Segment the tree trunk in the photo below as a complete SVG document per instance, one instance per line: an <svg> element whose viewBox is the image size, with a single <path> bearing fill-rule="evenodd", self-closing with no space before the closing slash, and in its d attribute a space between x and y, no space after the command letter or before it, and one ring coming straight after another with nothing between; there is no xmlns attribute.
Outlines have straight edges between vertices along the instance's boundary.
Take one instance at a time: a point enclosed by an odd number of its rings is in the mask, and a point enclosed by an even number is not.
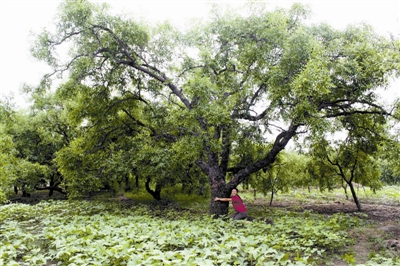
<svg viewBox="0 0 400 266"><path fill-rule="evenodd" d="M50 184L49 194L48 197L52 197L54 192L54 188L53 190L54 184L54 173L51 177Z"/></svg>
<svg viewBox="0 0 400 266"><path fill-rule="evenodd" d="M137 175L135 175L135 185L136 189L139 189L139 176Z"/></svg>
<svg viewBox="0 0 400 266"><path fill-rule="evenodd" d="M228 187L225 181L225 175L217 166L209 168L209 181L211 190L210 209L210 214L217 218L223 216L228 215L229 207L229 202L218 201L214 201L215 197L222 198L229 198L232 188Z"/></svg>
<svg viewBox="0 0 400 266"><path fill-rule="evenodd" d="M130 180L130 175L128 174L126 174L124 178L125 184L125 186L124 191L127 192L132 191L132 188Z"/></svg>
<svg viewBox="0 0 400 266"><path fill-rule="evenodd" d="M269 206L272 206L272 204L274 196L274 191L272 190L271 192L271 196Z"/></svg>
<svg viewBox="0 0 400 266"><path fill-rule="evenodd" d="M146 179L145 187L147 192L152 195L154 199L158 201L161 200L161 192L162 186L158 181L156 184L155 191L151 190L150 185L151 179L149 178Z"/></svg>
<svg viewBox="0 0 400 266"><path fill-rule="evenodd" d="M25 184L26 183L22 184L22 189L21 187L22 191L22 197L26 197L27 198L31 196L30 193L27 192L25 188Z"/></svg>
<svg viewBox="0 0 400 266"><path fill-rule="evenodd" d="M211 189L210 210L210 214L217 218L228 215L229 207L229 202L223 201L215 201L213 200L217 197L222 198L228 198L230 197L230 193L228 191L225 186L218 189ZM224 191L226 192L224 193L220 193Z"/></svg>
<svg viewBox="0 0 400 266"><path fill-rule="evenodd" d="M58 187L58 184L53 185L55 186L38 187L35 187L35 190L42 191L42 190L46 190L53 191L50 195L50 191L49 193L49 197L50 196L52 195L54 191L56 191L64 195L67 195L66 190L65 192L62 188Z"/></svg>
<svg viewBox="0 0 400 266"><path fill-rule="evenodd" d="M345 193L346 199L347 201L349 199L347 191L347 185L342 185L343 188Z"/></svg>
<svg viewBox="0 0 400 266"><path fill-rule="evenodd" d="M350 188L354 201L356 204L358 211L362 211L360 203L358 199L353 185L352 182L349 182L348 184Z"/></svg>

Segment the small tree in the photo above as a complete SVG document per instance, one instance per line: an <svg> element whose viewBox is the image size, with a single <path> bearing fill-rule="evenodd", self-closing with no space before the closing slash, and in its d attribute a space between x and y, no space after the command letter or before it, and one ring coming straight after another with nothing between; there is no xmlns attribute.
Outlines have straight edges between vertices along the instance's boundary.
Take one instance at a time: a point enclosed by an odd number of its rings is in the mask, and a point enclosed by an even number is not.
<svg viewBox="0 0 400 266"><path fill-rule="evenodd" d="M335 181L331 177L338 176L336 183L343 182L349 187L354 201L359 211L363 210L356 194L353 182L359 183L364 186L368 186L375 190L382 185L379 181L380 173L380 168L376 160L372 155L370 149L373 147L365 147L366 143L355 139L349 136L342 142L338 145L334 146L331 145L325 140L320 139L318 143L314 143L311 153L313 158L312 163L317 165L317 170L313 173L319 175L315 178L324 178L328 176L329 183L325 184L329 189Z"/></svg>
<svg viewBox="0 0 400 266"><path fill-rule="evenodd" d="M275 162L266 168L262 171L256 173L257 177L251 179L251 183L253 187L259 189L265 196L267 193L271 193L270 202L271 207L275 194L276 196L279 191L283 192L287 192L291 189L303 185L306 179L306 166L307 160L306 156L293 152L285 152L280 154L277 158Z"/></svg>

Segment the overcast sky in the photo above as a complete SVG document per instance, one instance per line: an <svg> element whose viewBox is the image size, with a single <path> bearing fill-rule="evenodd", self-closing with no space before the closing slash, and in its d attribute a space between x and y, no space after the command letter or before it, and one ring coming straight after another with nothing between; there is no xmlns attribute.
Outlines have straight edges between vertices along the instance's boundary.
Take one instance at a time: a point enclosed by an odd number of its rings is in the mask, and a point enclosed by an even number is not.
<svg viewBox="0 0 400 266"><path fill-rule="evenodd" d="M32 84L37 84L41 76L45 73L46 69L44 65L35 61L30 55L29 51L30 31L38 33L45 27L50 26L56 14L56 9L61 1L49 0L36 1L32 0L0 0L0 98L13 94L19 107L25 106L24 99L19 91L23 83ZM274 6L289 7L294 2L300 2L310 5L313 13L311 18L313 23L326 22L339 29L343 29L349 24L365 22L373 26L378 33L385 35L392 34L400 38L400 0L384 1L323 1L282 1L267 1L273 10ZM208 14L208 1L196 1L192 0L180 1L144 1L127 0L123 1L107 1L111 6L114 12L130 13L142 16L152 21L169 19L180 25L192 17L202 17ZM393 92L399 94L400 88L400 82L396 80L391 87ZM245 1L213 1L238 5Z"/></svg>

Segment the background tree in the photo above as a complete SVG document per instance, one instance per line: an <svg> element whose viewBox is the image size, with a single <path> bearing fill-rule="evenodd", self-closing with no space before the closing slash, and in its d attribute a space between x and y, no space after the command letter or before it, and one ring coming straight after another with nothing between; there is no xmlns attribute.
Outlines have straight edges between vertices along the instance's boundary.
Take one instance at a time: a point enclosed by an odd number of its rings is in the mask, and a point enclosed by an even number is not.
<svg viewBox="0 0 400 266"><path fill-rule="evenodd" d="M377 113L385 115L391 114L378 104L376 88L386 86L391 75L399 73L399 41L386 39L375 34L369 26L350 27L343 31L333 29L327 25L306 26L303 22L309 11L297 4L288 10L267 11L260 6L249 6L244 15L215 9L209 22L196 22L187 32L181 32L167 23L154 26L116 15L108 15L106 5L96 5L86 1L67 0L61 4L54 32L44 31L38 36L32 52L35 57L48 63L54 70L53 75L46 75L36 91L47 89L54 74L67 74L71 90L80 91L83 84L89 86L100 101L117 96L132 95L138 99L129 103L141 105L144 111L134 119L139 119L148 130L155 128L155 134L149 136L153 140L184 148L179 152L198 166L207 177L211 192L210 203L210 213L219 215L228 213L228 203L213 202L214 197L228 197L231 189L240 184L252 174L270 165L291 140L300 134L324 131L329 124L343 117ZM231 161L243 137L270 147L262 156L244 166L238 167ZM64 45L70 48L69 58L63 63L57 55L57 48ZM228 169L235 169L235 173L229 174Z"/></svg>
<svg viewBox="0 0 400 266"><path fill-rule="evenodd" d="M331 189L333 184L337 184L340 182L345 183L344 189L347 197L347 186L349 187L354 201L359 211L361 211L361 205L356 194L354 187L354 183L359 183L364 186L367 186L374 190L378 189L381 185L380 179L380 168L378 163L374 156L377 152L377 147L378 143L370 139L356 138L354 132L350 132L345 140L336 142L335 146L325 139L319 139L314 142L311 152L313 159L311 163L315 165L310 172L316 179L320 179L320 189L326 188Z"/></svg>
<svg viewBox="0 0 400 266"><path fill-rule="evenodd" d="M14 115L15 115L7 102L0 101L0 202L4 202L7 200L7 196L12 193L11 190L17 178L16 173L14 166L16 165L17 159L15 156L16 152L12 141L12 137L8 134L7 129L12 123Z"/></svg>
<svg viewBox="0 0 400 266"><path fill-rule="evenodd" d="M28 196L34 189L35 185L39 183L40 179L49 175L49 168L36 161L32 160L28 157L21 156L21 152L15 140L17 139L23 139L23 136L19 136L17 129L22 130L21 123L24 124L26 116L21 111L20 113L13 111L10 102L1 102L0 107L0 172L0 201L5 201L11 194L19 192L16 188L19 184L24 196Z"/></svg>
<svg viewBox="0 0 400 266"><path fill-rule="evenodd" d="M279 192L287 192L291 189L295 189L297 187L302 187L307 184L307 174L306 170L308 159L305 155L302 155L292 151L293 152L281 152L273 164L254 174L257 177L253 179L252 186L260 190L265 195L270 192L270 206L272 204L274 197Z"/></svg>
<svg viewBox="0 0 400 266"><path fill-rule="evenodd" d="M58 170L54 161L56 152L64 146L68 145L71 140L75 137L75 133L73 129L68 123L65 113L64 107L60 99L55 94L36 94L33 105L31 107L29 113L19 116L18 120L9 129L10 134L12 134L15 147L18 152L18 157L33 163L37 163L47 169L47 175L31 175L32 179L30 183L30 187L36 190L48 190L51 197L54 191L64 194L66 194L65 188L63 183L64 179ZM20 183L25 184L27 180L20 180Z"/></svg>
<svg viewBox="0 0 400 266"><path fill-rule="evenodd" d="M400 181L400 163L398 157L400 150L400 145L398 133L395 129L389 126L387 129L393 132L387 132L390 136L383 142L380 148L379 158L379 162L382 170L381 181L387 184L392 185L397 185Z"/></svg>

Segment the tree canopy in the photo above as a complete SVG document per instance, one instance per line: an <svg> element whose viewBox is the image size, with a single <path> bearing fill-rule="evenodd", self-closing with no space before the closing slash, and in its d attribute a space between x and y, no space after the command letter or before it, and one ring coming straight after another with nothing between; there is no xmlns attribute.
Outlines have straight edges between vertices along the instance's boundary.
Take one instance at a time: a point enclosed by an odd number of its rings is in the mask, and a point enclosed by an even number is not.
<svg viewBox="0 0 400 266"><path fill-rule="evenodd" d="M68 103L76 124L87 131L58 154L57 163L68 182L74 183L77 178L91 185L97 184L101 173L108 172L109 176L120 176L137 170L140 175L170 182L183 178L183 169L196 168L203 174L196 174L196 178L206 177L211 190L210 209L211 214L227 214L228 203L213 202L213 197L228 197L231 189L240 184L252 174L271 165L292 139L329 132L334 133L346 129L345 119L382 120L393 115L393 107L380 104L378 89L389 85L390 77L400 75L400 40L380 37L368 25L350 26L344 30L337 30L325 24L308 26L304 21L310 13L304 6L296 4L287 10L280 9L269 11L252 2L242 14L216 8L208 21L197 21L188 30L182 31L168 23L154 25L123 16L110 14L106 6L84 1L65 0L60 6L53 33L45 30L38 35L31 54L51 66L54 71L43 77L39 87L32 88L31 92L39 95L50 89L53 79L62 76L65 80L57 90ZM89 172L90 167L77 169L83 161L71 164L71 160L82 160L97 166L98 172ZM241 159L255 143L264 148L247 157L245 163ZM63 49L69 51L68 56L60 56ZM85 158L72 155L79 149L78 153ZM96 149L97 155L89 159Z"/></svg>

